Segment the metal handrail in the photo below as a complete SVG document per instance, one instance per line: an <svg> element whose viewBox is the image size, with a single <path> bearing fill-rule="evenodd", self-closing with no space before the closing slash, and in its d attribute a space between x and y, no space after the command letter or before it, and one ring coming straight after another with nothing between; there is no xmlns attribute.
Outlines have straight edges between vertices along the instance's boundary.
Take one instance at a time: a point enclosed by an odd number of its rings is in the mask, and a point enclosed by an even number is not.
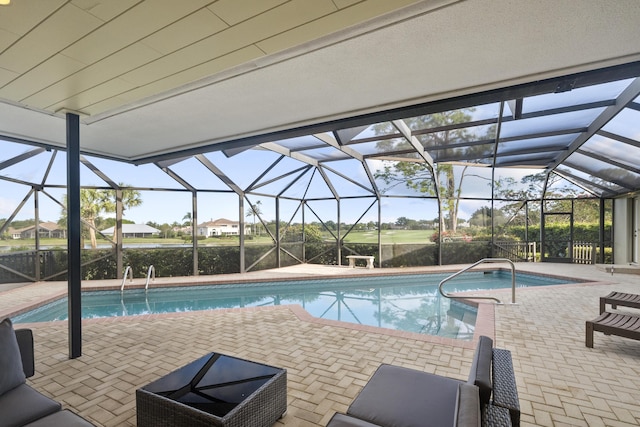
<svg viewBox="0 0 640 427"><path fill-rule="evenodd" d="M121 287L121 292L123 292L126 280L127 274L128 273L129 273L130 279L130 284L133 280L133 272L130 266L127 266L125 270Z"/></svg>
<svg viewBox="0 0 640 427"><path fill-rule="evenodd" d="M147 291L150 279L151 275L152 277L151 281L155 281L155 269L153 265L150 265L148 269L148 270L145 287L145 291Z"/></svg>
<svg viewBox="0 0 640 427"><path fill-rule="evenodd" d="M471 265L466 267L459 271L449 276L440 282L438 286L439 293L446 298L459 299L490 299L495 301L500 304L503 303L497 298L489 296L455 296L444 293L442 287L444 283L471 269L480 264L485 263L507 262L510 264L512 272L512 304L516 303L515 293L516 285L515 279L516 275L515 268L515 264L510 260L506 258L484 258Z"/></svg>

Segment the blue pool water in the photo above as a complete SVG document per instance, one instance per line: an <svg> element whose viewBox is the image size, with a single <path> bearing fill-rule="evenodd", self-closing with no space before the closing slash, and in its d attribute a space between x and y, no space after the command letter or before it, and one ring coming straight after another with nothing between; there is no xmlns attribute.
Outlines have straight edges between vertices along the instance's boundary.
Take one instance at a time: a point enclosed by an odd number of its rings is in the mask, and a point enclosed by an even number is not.
<svg viewBox="0 0 640 427"><path fill-rule="evenodd" d="M472 339L475 325L476 309L467 305L441 297L437 289L438 283L449 274L420 274L422 275L378 276L338 279L306 280L241 284L162 288L130 289L123 291L90 291L82 293L82 318L93 318L123 316L229 308L299 304L315 317L460 339ZM470 272L462 274L445 285L445 292L454 292L511 287L511 273L497 270L489 272ZM42 322L67 319L67 299L63 298L13 318L14 323ZM541 286L567 283L567 281L540 276L516 274L517 287Z"/></svg>

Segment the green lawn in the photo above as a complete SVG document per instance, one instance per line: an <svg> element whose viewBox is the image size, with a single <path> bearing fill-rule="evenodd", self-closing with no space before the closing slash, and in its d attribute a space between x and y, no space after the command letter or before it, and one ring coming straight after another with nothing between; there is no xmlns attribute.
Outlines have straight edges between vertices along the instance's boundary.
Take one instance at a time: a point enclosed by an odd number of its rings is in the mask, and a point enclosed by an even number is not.
<svg viewBox="0 0 640 427"><path fill-rule="evenodd" d="M407 243L429 243L434 230L382 230L382 244ZM124 240L125 247L127 244L144 245L166 245L189 244L182 239L178 238L128 238ZM376 244L378 240L378 235L377 231L353 231L343 240L347 243L365 243ZM238 238L231 237L229 238L210 238L198 241L198 246L229 246L238 245ZM0 240L0 247L19 248L23 247L30 249L35 247L35 239L19 239L15 240L9 239L7 240ZM66 248L68 242L64 239L55 239L44 238L40 239L40 246ZM245 241L247 245L254 245L258 244L263 245L272 243L271 237L265 235L261 235ZM98 239L98 244L103 245L108 243L106 240ZM332 238L330 234L326 233L323 237L328 241ZM88 239L85 239L85 246L89 243Z"/></svg>
<svg viewBox="0 0 640 427"><path fill-rule="evenodd" d="M422 243L431 242L431 237L435 230L382 230L381 233L382 244L391 244ZM374 244L378 242L378 231L353 231L343 240L348 243L372 243Z"/></svg>

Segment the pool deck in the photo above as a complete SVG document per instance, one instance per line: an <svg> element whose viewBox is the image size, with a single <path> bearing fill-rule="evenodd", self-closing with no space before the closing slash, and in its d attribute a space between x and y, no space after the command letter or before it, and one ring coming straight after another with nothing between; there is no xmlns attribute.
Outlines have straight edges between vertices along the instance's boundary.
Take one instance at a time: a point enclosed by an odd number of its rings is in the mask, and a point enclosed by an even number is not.
<svg viewBox="0 0 640 427"><path fill-rule="evenodd" d="M68 360L67 322L53 322L24 325L34 329L37 374L27 381L35 387L100 426L136 426L134 390L212 350L285 368L288 372L288 412L276 425L299 426L324 426L336 411L344 411L381 362L391 363L462 379L467 377L473 352L472 343L311 318L300 306L267 307L87 320L83 321L83 356ZM522 289L517 290L515 305L480 304L476 333L493 336L496 346L512 350L524 426L636 426L640 421L640 342L596 333L594 349L585 348L585 321L598 316L598 298L614 290L640 294L640 277L635 269L616 265L613 275L598 266L562 264L518 263L517 271L563 276L586 280L591 283ZM372 269L302 265L277 270L193 278L157 278L151 286L162 286L171 283L223 283L251 280L281 280L285 278L322 277L445 271L456 271L460 266L395 269ZM66 282L45 282L19 286L0 286L0 318L66 292ZM121 280L83 282L83 288L120 288ZM489 293L508 302L511 290L496 290ZM135 279L129 286L143 287L146 279Z"/></svg>

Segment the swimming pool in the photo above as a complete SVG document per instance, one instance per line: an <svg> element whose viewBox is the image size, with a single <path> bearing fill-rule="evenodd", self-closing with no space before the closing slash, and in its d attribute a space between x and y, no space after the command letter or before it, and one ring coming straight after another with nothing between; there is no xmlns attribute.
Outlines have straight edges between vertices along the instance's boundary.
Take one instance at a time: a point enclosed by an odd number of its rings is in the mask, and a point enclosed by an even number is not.
<svg viewBox="0 0 640 427"><path fill-rule="evenodd" d="M146 292L142 289L129 289L122 293L118 291L88 291L82 293L82 318L95 318L230 308L299 304L315 317L466 340L472 339L475 325L476 308L442 297L437 290L438 283L450 274L443 274L352 277L351 278L304 280L225 285L151 288ZM468 272L447 283L446 292L457 292L511 287L511 273L499 270L478 272ZM14 323L44 322L67 319L67 298L62 298L13 318ZM567 283L566 280L517 273L516 278L517 287L541 286Z"/></svg>

